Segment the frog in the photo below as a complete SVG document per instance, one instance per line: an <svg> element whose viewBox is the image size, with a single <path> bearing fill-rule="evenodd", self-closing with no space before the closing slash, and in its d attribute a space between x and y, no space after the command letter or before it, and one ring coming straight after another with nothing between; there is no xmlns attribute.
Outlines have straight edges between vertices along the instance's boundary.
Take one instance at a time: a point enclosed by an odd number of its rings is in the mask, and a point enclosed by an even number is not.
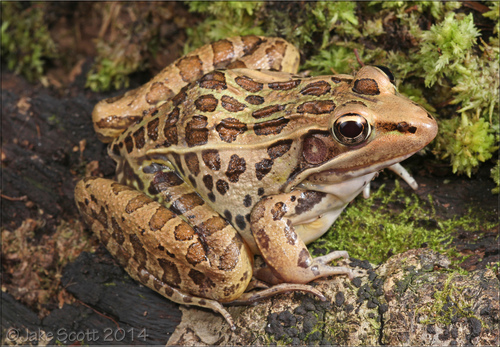
<svg viewBox="0 0 500 347"><path fill-rule="evenodd" d="M395 172L416 189L416 182L399 163L424 148L437 134L437 124L433 116L420 105L398 93L392 73L383 66L363 66L354 74L308 76L297 74L300 58L298 49L283 39L257 36L245 36L224 39L202 47L175 61L144 85L121 96L100 101L95 107L92 116L98 138L108 145L108 153L117 162L116 179L87 177L78 182L75 189L75 201L84 220L120 265L136 280L176 303L207 308L221 314L233 330L234 320L223 305L248 304L281 293L295 291L309 293L324 301L326 297L311 284L315 279L343 275L352 280L354 273L348 266L332 265L335 260L348 259L348 252L338 250L313 259L306 245L323 235L357 195L368 190L370 182L380 171L387 168Z"/></svg>

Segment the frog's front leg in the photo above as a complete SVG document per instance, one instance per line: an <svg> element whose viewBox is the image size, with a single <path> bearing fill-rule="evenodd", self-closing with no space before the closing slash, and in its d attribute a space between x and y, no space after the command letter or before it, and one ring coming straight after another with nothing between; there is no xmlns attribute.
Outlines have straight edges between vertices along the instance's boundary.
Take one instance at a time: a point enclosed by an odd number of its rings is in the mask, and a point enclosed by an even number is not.
<svg viewBox="0 0 500 347"><path fill-rule="evenodd" d="M303 191L294 191L290 193L265 197L254 207L251 216L251 223L252 233L269 270L263 269L259 275L257 270L254 274L271 283L307 283L315 279L331 275L346 274L352 279L353 275L352 271L345 267L335 267L327 265L330 261L342 257L347 258L348 254L344 251L336 251L324 256L313 259L300 236L305 235L309 232L319 236L331 225L340 212L338 210L328 211L329 207L334 204L329 195L323 193ZM324 212L318 216L318 211Z"/></svg>

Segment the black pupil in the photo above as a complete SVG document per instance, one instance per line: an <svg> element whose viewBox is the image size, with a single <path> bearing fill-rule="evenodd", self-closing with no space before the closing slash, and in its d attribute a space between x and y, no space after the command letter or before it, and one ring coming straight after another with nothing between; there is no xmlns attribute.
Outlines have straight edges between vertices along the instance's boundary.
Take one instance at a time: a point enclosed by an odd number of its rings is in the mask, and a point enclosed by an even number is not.
<svg viewBox="0 0 500 347"><path fill-rule="evenodd" d="M361 134L363 130L363 126L361 123L354 121L348 121L341 123L339 126L339 130L342 135L349 138L354 138Z"/></svg>

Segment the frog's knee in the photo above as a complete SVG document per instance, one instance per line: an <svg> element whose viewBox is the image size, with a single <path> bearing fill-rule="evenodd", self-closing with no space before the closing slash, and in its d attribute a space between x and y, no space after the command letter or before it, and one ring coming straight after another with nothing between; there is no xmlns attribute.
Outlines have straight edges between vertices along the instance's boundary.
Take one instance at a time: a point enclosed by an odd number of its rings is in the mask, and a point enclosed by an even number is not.
<svg viewBox="0 0 500 347"><path fill-rule="evenodd" d="M246 289L252 277L252 265L251 256L248 252L246 247L239 237L235 237L225 246L223 251L216 253L215 252L207 254L209 261L204 264L201 267L197 266L190 269L187 273L185 283L193 295L204 297L221 302L230 302L240 297Z"/></svg>

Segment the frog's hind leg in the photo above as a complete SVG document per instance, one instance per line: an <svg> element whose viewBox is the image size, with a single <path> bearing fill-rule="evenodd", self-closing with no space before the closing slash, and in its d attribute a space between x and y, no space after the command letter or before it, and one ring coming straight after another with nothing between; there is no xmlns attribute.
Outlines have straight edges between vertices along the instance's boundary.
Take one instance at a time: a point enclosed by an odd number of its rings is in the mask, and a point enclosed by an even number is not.
<svg viewBox="0 0 500 347"><path fill-rule="evenodd" d="M230 314L218 301L199 297L184 293L177 288L173 287L162 281L142 267L133 257L130 257L126 264L121 264L134 280L142 283L148 287L154 290L163 296L178 304L191 305L210 309L222 315L231 328L231 330L235 330L236 327ZM119 245L113 240L106 245L106 249L118 249ZM136 273L135 269L141 269L140 273Z"/></svg>
<svg viewBox="0 0 500 347"><path fill-rule="evenodd" d="M83 217L110 252L133 278L175 302L183 304L210 308L222 314L229 323L234 326L229 313L219 304L237 299L245 290L252 276L252 263L245 245L235 230L226 221L210 218L193 225L185 220L189 215L185 213L196 206L200 207L202 203L197 204L194 195L183 195L172 201L173 210L179 211L180 215L137 190L111 180L99 178L88 178L79 182L75 189L75 199Z"/></svg>

